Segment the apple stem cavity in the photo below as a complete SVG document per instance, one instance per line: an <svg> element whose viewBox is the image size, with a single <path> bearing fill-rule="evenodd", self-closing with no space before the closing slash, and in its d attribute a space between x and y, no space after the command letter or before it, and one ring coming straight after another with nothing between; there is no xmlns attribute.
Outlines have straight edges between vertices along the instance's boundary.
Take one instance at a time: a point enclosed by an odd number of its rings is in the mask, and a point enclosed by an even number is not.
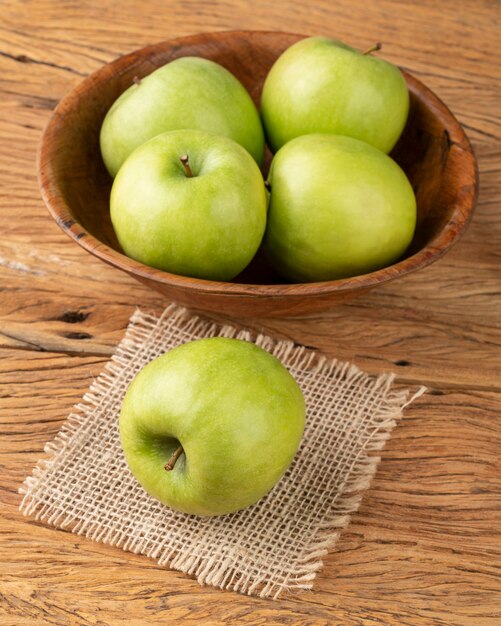
<svg viewBox="0 0 501 626"><path fill-rule="evenodd" d="M164 467L165 471L172 471L178 459L181 455L183 452L183 447L179 446L173 453L169 459L168 460Z"/></svg>
<svg viewBox="0 0 501 626"><path fill-rule="evenodd" d="M383 45L379 42L377 42L369 48L362 53L363 56L365 56L369 55L374 52L381 50L382 46Z"/></svg>
<svg viewBox="0 0 501 626"><path fill-rule="evenodd" d="M133 77L133 83L138 86L141 84L141 80L137 75Z"/></svg>
<svg viewBox="0 0 501 626"><path fill-rule="evenodd" d="M189 163L189 157L188 155L184 155L180 157L180 160L183 166L186 176L190 178L193 177L193 172Z"/></svg>

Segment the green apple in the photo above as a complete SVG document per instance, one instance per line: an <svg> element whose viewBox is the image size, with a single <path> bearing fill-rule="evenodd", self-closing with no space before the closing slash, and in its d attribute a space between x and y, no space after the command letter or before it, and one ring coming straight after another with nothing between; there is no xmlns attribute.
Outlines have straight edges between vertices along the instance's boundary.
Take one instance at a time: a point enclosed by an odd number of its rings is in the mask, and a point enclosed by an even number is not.
<svg viewBox="0 0 501 626"><path fill-rule="evenodd" d="M348 137L331 135L311 134L294 139L279 150L274 157L270 173L271 195L264 245L272 263L285 278L297 282L326 281L367 273L395 262L405 251L412 239L416 222L416 201L412 187L402 169L385 153L361 141Z"/></svg>
<svg viewBox="0 0 501 626"><path fill-rule="evenodd" d="M267 76L262 92L261 113L269 143L274 151L295 137L313 133L330 133L349 136L362 140L387 153L393 148L405 125L409 108L409 96L405 80L397 67L371 54L378 46L364 54L336 40L323 37L310 37L302 40L288 48L277 60Z"/></svg>
<svg viewBox="0 0 501 626"><path fill-rule="evenodd" d="M113 183L110 202L111 219L120 245L128 256L145 264L176 274L214 280L229 280L242 271L253 258L262 240L266 223L267 197L262 175L256 163L245 149L230 139L195 130L180 130L161 134L143 144L132 153L121 168Z"/></svg>
<svg viewBox="0 0 501 626"><path fill-rule="evenodd" d="M229 137L247 149L257 163L261 164L264 152L264 136L258 112L250 96L241 83L228 71L220 65L207 59L195 57L183 57L170 62L129 87L114 103L109 110L102 125L100 136L101 153L109 173L114 177L130 153L137 147L158 134L171 130L184 129L196 129Z"/></svg>
<svg viewBox="0 0 501 626"><path fill-rule="evenodd" d="M177 511L205 516L220 515L237 511L254 503L267 493L283 475L297 451L304 427L305 405L301 390L291 375L278 359L254 344L240 340L219 337L194 341L180 346L154 360L141 370L127 390L120 415L120 436L126 460L133 474L150 495Z"/></svg>

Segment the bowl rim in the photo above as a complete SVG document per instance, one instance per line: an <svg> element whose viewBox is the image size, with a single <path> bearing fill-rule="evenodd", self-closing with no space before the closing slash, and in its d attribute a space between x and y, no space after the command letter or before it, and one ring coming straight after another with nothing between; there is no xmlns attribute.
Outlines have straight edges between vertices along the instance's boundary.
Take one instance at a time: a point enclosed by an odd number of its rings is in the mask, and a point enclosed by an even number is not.
<svg viewBox="0 0 501 626"><path fill-rule="evenodd" d="M261 284L215 281L178 275L145 265L112 248L98 239L75 220L58 185L52 154L61 121L90 83L100 82L112 74L118 73L138 58L147 58L161 47L168 48L200 43L201 38L211 41L232 37L267 36L287 36L299 40L309 36L290 32L251 30L229 30L195 34L166 40L152 44L123 55L108 63L86 77L62 98L52 113L42 134L37 153L37 174L41 195L52 217L64 232L90 253L109 264L145 281L154 281L173 288L215 294L252 297L281 295L291 297L317 296L356 290L366 290L427 266L439 258L457 242L471 220L478 194L478 166L472 146L462 126L441 99L423 83L400 67L410 91L419 91L426 95L427 105L431 106L448 134L447 140L461 152L461 170L473 182L461 196L455 198L453 211L450 218L439 233L425 246L414 254L391 265L369 273L331 281L300 283L285 283Z"/></svg>

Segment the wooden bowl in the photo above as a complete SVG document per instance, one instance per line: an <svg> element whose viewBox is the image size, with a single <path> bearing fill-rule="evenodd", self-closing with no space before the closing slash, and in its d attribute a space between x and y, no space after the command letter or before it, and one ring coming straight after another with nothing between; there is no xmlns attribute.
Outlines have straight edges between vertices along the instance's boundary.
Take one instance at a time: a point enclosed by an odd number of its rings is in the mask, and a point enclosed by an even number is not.
<svg viewBox="0 0 501 626"><path fill-rule="evenodd" d="M411 98L411 108L408 123L392 155L402 167L411 181L417 197L418 215L415 237L404 258L389 267L367 274L341 280L299 284L286 283L269 268L260 253L243 273L231 282L215 282L176 275L146 266L125 256L118 245L110 220L109 197L111 182L101 159L99 145L99 130L106 112L118 96L132 84L134 77L142 77L175 58L191 55L208 58L222 64L241 81L258 105L263 82L273 63L284 50L300 39L301 35L273 32L237 31L200 34L159 43L119 58L88 77L60 102L49 121L43 135L38 158L39 182L43 198L51 214L62 229L87 251L162 293L169 299L199 310L222 312L236 316L285 316L307 313L327 308L352 298L373 287L422 268L438 258L455 243L469 222L474 208L478 186L476 162L471 146L461 126L448 109L431 91L415 78L404 72Z"/></svg>

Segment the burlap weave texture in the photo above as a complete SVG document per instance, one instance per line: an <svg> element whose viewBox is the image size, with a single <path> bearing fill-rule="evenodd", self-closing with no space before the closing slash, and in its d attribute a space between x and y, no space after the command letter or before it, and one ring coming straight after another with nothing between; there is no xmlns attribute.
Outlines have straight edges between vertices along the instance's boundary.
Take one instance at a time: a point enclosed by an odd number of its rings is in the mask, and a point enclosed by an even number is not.
<svg viewBox="0 0 501 626"><path fill-rule="evenodd" d="M47 523L132 552L145 554L159 563L195 576L199 582L254 595L277 597L284 591L310 589L327 551L334 548L340 532L359 505L363 492L369 485L379 461L377 454L383 447L404 407L410 402L408 390L393 390L391 374L372 377L350 364L326 359L303 347L214 323L192 315L184 309L171 304L159 318L136 310L113 358L71 414L54 441L46 445L47 458L39 462L20 490L24 495L20 508L23 512ZM253 341L275 355L285 364L302 388L307 403L307 424L300 449L287 473L267 496L246 510L222 517L200 518L174 512L147 495L128 470L120 445L118 419L122 398L132 378L149 361L177 345L193 339L220 335Z"/></svg>

